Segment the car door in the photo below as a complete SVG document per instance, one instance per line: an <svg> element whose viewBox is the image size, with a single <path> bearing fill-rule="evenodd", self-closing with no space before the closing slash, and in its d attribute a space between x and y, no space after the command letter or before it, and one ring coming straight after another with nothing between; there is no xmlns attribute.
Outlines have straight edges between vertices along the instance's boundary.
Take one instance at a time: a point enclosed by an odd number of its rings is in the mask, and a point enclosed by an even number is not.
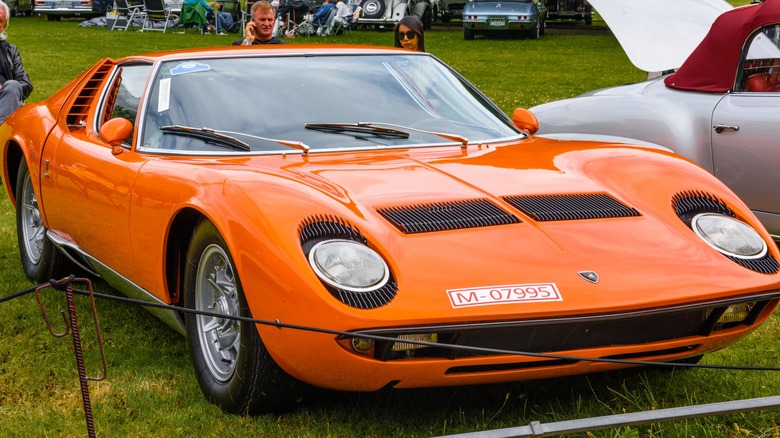
<svg viewBox="0 0 780 438"><path fill-rule="evenodd" d="M91 127L100 125L87 116L85 123L77 123L80 113L93 113L85 108L100 108L96 116L105 121L113 115L118 92L121 88L121 69L108 62L94 69L70 107L65 107L55 132L48 137L42 156L41 196L50 230L68 238L86 252L119 273L131 273L133 266L129 228L129 214L133 184L137 174L144 162L143 158L127 149L117 155L110 145L100 139Z"/></svg>
<svg viewBox="0 0 780 438"><path fill-rule="evenodd" d="M734 92L727 94L715 107L712 117L712 141L714 174L739 195L758 216L771 233L780 236L780 172L780 122L780 47L780 29L776 24L757 30L745 46L743 69L737 76Z"/></svg>
<svg viewBox="0 0 780 438"><path fill-rule="evenodd" d="M780 93L733 93L724 97L715 108L712 120L713 130L712 135L714 174L731 188L754 210L776 214L780 214L780 163L780 105Z"/></svg>

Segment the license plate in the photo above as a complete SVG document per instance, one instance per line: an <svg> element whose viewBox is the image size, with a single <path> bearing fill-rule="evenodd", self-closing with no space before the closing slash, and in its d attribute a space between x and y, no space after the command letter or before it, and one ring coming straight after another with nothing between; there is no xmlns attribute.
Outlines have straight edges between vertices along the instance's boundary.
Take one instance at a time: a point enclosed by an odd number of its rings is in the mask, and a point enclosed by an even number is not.
<svg viewBox="0 0 780 438"><path fill-rule="evenodd" d="M55 8L69 8L72 6L72 2L68 1L63 1L61 2L55 2Z"/></svg>
<svg viewBox="0 0 780 438"><path fill-rule="evenodd" d="M489 23L491 27L501 27L505 26L506 22L504 19L490 19L490 21Z"/></svg>
<svg viewBox="0 0 780 438"><path fill-rule="evenodd" d="M446 290L453 308L517 303L536 302L559 301L563 300L561 295L554 283L537 283L533 284L521 284Z"/></svg>

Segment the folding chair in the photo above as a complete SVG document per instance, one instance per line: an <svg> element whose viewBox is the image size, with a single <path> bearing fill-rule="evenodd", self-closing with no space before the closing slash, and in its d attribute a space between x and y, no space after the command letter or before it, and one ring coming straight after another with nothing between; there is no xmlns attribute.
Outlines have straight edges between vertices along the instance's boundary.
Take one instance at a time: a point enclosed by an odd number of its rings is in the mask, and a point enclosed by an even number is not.
<svg viewBox="0 0 780 438"><path fill-rule="evenodd" d="M184 3L182 6L181 12L177 26L183 29L180 33L184 33L188 27L196 27L201 34L208 33L208 24L205 6L200 3Z"/></svg>
<svg viewBox="0 0 780 438"><path fill-rule="evenodd" d="M337 20L334 18L335 21L330 32L330 35L339 35L348 31L352 30L350 23L347 21L351 20L349 18L345 18Z"/></svg>
<svg viewBox="0 0 780 438"><path fill-rule="evenodd" d="M130 26L136 27L133 21L137 18L141 18L143 14L144 4L130 5L127 0L115 0L116 5L117 19L121 17L127 20L123 28L121 25L114 25L113 30L122 30L127 31Z"/></svg>
<svg viewBox="0 0 780 438"><path fill-rule="evenodd" d="M315 18L312 22L312 29L316 31L316 35L320 36L330 27L331 23L335 17L337 13L336 8L331 8L327 16L320 20L318 23Z"/></svg>
<svg viewBox="0 0 780 438"><path fill-rule="evenodd" d="M251 13L251 7L255 4L257 0L247 0L244 8L240 12L241 18L240 23L241 21L241 26L238 33L243 34L245 28L247 23L252 20Z"/></svg>
<svg viewBox="0 0 780 438"><path fill-rule="evenodd" d="M144 5L143 22L141 32L145 30L165 32L171 19L170 16L170 11L166 6L163 0L143 0ZM162 29L155 27L155 23L163 23Z"/></svg>
<svg viewBox="0 0 780 438"><path fill-rule="evenodd" d="M286 36L291 37L295 35L310 36L314 34L314 27L310 20L311 20L311 15L306 11L299 9L293 9L288 12L283 29L283 34Z"/></svg>

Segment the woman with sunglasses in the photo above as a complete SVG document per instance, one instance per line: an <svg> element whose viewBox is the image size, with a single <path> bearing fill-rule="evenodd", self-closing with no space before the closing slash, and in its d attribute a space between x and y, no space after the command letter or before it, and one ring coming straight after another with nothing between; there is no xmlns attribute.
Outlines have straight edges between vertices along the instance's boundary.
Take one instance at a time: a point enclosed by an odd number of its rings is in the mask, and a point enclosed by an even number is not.
<svg viewBox="0 0 780 438"><path fill-rule="evenodd" d="M422 23L417 17L408 15L400 20L395 27L394 35L395 41L394 47L402 47L409 50L419 51L421 52L425 51L424 44L424 28Z"/></svg>

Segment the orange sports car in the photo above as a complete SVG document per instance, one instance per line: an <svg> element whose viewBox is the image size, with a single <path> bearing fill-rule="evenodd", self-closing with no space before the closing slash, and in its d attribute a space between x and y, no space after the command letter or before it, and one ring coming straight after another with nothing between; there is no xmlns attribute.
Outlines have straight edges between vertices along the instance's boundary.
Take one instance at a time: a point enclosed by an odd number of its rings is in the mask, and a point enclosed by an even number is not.
<svg viewBox="0 0 780 438"><path fill-rule="evenodd" d="M158 316L186 335L198 381L207 398L230 412L250 414L293 407L310 385L348 391L488 383L561 376L635 366L635 361L693 361L746 335L769 317L780 296L779 250L745 204L706 171L664 150L635 144L535 137L537 119L521 108L510 119L468 81L431 55L384 48L283 45L192 50L102 60L48 99L21 107L0 128L3 184L16 211L21 262L26 275L36 283L66 275L80 266L130 296L193 309L201 313L153 309Z"/></svg>

